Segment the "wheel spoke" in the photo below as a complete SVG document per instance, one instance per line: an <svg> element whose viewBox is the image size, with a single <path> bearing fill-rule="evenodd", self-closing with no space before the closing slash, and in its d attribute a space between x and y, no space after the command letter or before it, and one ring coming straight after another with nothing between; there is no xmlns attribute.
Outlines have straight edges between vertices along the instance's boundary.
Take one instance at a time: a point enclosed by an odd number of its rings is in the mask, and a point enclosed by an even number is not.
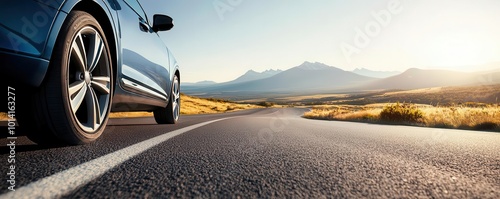
<svg viewBox="0 0 500 199"><path fill-rule="evenodd" d="M172 92L172 100L176 101L178 97L176 93L174 92Z"/></svg>
<svg viewBox="0 0 500 199"><path fill-rule="evenodd" d="M175 111L178 103L177 102L177 101L174 100L172 104L172 106L175 113Z"/></svg>
<svg viewBox="0 0 500 199"><path fill-rule="evenodd" d="M85 47L83 43L82 35L79 33L78 33L72 45L72 55L74 55L78 64L79 68L78 68L80 72L82 72L86 71L87 64Z"/></svg>
<svg viewBox="0 0 500 199"><path fill-rule="evenodd" d="M179 103L180 95L179 84L177 79L175 79L174 82L172 94L173 96L172 100L173 116L176 121L179 116L180 114L180 108Z"/></svg>
<svg viewBox="0 0 500 199"><path fill-rule="evenodd" d="M88 91L86 96L87 108L88 123L89 127L93 129L93 130L97 129L97 128L101 122L101 117L99 101L95 92L93 88L89 86Z"/></svg>
<svg viewBox="0 0 500 199"><path fill-rule="evenodd" d="M89 68L88 72L92 72L95 68L98 63L103 51L104 44L101 38L96 31L95 34L90 37L89 47L88 58L87 56L87 61Z"/></svg>
<svg viewBox="0 0 500 199"><path fill-rule="evenodd" d="M180 96L179 91L179 87L177 81L175 84L174 82L172 94L173 94L175 100L179 99L179 94Z"/></svg>
<svg viewBox="0 0 500 199"><path fill-rule="evenodd" d="M177 102L175 100L172 105L173 105L173 109L174 119L178 119L177 118L179 115L179 107Z"/></svg>
<svg viewBox="0 0 500 199"><path fill-rule="evenodd" d="M71 105L73 113L76 113L83 101L84 100L87 93L87 86L86 88L84 81L83 84L75 82L76 83L71 84L69 89ZM72 98L71 96L75 93L78 93ZM79 88L77 87L82 86Z"/></svg>
<svg viewBox="0 0 500 199"><path fill-rule="evenodd" d="M178 92L175 96L175 100L178 101L180 98L180 94Z"/></svg>
<svg viewBox="0 0 500 199"><path fill-rule="evenodd" d="M83 88L85 84L85 82L80 80L80 81L75 82L69 85L69 96L72 96Z"/></svg>
<svg viewBox="0 0 500 199"><path fill-rule="evenodd" d="M104 94L109 94L110 92L109 84L110 82L110 78L108 77L103 76L101 77L93 77L92 82L92 87L98 91Z"/></svg>

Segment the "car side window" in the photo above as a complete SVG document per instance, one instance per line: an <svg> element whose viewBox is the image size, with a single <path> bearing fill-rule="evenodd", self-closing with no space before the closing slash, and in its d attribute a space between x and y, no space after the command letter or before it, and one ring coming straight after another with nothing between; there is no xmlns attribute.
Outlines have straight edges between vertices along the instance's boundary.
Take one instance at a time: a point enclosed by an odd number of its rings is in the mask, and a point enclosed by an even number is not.
<svg viewBox="0 0 500 199"><path fill-rule="evenodd" d="M137 0L124 0L136 13L146 21L147 21L147 18L142 8L142 7Z"/></svg>

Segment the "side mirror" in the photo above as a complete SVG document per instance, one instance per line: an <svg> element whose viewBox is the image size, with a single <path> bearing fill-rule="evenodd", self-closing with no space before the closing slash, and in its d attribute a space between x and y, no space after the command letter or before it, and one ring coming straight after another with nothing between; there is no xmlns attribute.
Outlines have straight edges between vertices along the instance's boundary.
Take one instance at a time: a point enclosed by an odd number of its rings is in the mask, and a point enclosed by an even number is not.
<svg viewBox="0 0 500 199"><path fill-rule="evenodd" d="M155 14L153 17L153 26L152 28L154 32L163 31L167 31L173 28L174 26L173 20L170 16L158 14Z"/></svg>

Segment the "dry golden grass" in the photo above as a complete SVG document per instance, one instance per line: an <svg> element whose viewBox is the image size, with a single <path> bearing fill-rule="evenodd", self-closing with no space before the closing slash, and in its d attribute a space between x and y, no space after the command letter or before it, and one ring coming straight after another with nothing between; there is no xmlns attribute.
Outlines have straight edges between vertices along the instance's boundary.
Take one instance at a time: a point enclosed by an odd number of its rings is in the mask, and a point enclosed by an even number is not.
<svg viewBox="0 0 500 199"><path fill-rule="evenodd" d="M263 107L255 105L249 104L242 104L216 99L206 99L189 96L181 94L181 114L187 115L196 114L200 114L221 113L248 109L259 108ZM154 115L150 112L115 112L110 114L110 118L115 118L138 117L150 117ZM7 120L8 118L6 113L0 111L0 120Z"/></svg>
<svg viewBox="0 0 500 199"><path fill-rule="evenodd" d="M500 106L496 105L495 106L491 106L479 108L461 107L435 107L431 108L423 109L424 115L424 119L423 123L427 126L436 127L449 127L454 128L473 129L477 129L486 128L490 125L497 124L497 131L498 129L498 124L500 124Z"/></svg>
<svg viewBox="0 0 500 199"><path fill-rule="evenodd" d="M348 94L318 94L314 95L310 95L298 96L285 97L277 98L274 100L281 101L286 101L284 102L293 101L297 101L312 100L316 100L326 98L333 98L331 97L340 98L345 98L349 96Z"/></svg>
<svg viewBox="0 0 500 199"><path fill-rule="evenodd" d="M206 99L200 98L184 95L182 95L181 100L181 114L200 114L217 113L221 113L234 111L241 110L257 108L261 108L261 106L254 105L250 104L242 104L216 99Z"/></svg>
<svg viewBox="0 0 500 199"><path fill-rule="evenodd" d="M440 87L428 88L411 90L394 92L388 92L378 95L367 97L367 101L378 102L394 102L398 101L403 102L403 101L417 103L437 105L435 104L447 105L468 102L478 102L495 104L500 103L499 99L500 95L500 83L495 85L469 86Z"/></svg>
<svg viewBox="0 0 500 199"><path fill-rule="evenodd" d="M429 88L417 89L411 90L399 91L387 92L380 96L388 96L397 95L414 94L431 94L443 92L443 91L447 89L443 87L433 87Z"/></svg>
<svg viewBox="0 0 500 199"><path fill-rule="evenodd" d="M0 112L0 120L8 120L8 118L7 113L3 112Z"/></svg>
<svg viewBox="0 0 500 199"><path fill-rule="evenodd" d="M321 105L319 106L314 106L310 112L306 112L304 115L305 118L315 119L332 120L355 121L374 121L378 116L382 110L382 107L374 106L369 107L365 106L347 105Z"/></svg>
<svg viewBox="0 0 500 199"><path fill-rule="evenodd" d="M153 113L151 112L144 112L140 111L142 112L116 112L110 113L110 118L125 118L142 117L152 117L153 115Z"/></svg>
<svg viewBox="0 0 500 199"><path fill-rule="evenodd" d="M218 99L209 99L199 98L182 94L181 95L181 114L185 115L202 114L208 114L229 112L233 111L249 109L258 108L262 107L254 105L248 104L240 104ZM138 117L149 117L154 115L150 112L118 112L112 113L110 115L111 118Z"/></svg>
<svg viewBox="0 0 500 199"><path fill-rule="evenodd" d="M481 107L467 107L463 106L443 107L435 107L427 105L416 105L423 113L423 118L417 123L404 123L407 124L430 127L438 127L464 129L489 130L496 131L500 131L500 105L489 105ZM371 105L360 106L350 105L327 105L313 107L311 111L304 114L304 118L316 119L350 121L359 121L379 123L386 123L379 118L384 106L380 106L383 104L373 104Z"/></svg>

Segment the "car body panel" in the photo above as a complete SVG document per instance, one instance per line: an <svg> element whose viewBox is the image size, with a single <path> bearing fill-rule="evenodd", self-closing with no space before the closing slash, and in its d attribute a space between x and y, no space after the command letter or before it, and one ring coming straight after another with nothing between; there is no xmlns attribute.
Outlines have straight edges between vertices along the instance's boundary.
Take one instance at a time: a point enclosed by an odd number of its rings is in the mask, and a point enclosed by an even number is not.
<svg viewBox="0 0 500 199"><path fill-rule="evenodd" d="M0 8L0 12L4 17L0 17L0 47L0 70L5 74L9 74L4 81L15 81L25 85L36 87L40 85L43 80L48 68L49 62L47 57L43 57L42 55L48 43L49 33L54 23L59 12L53 7L40 2L32 1L5 1ZM63 12L61 16L66 15Z"/></svg>
<svg viewBox="0 0 500 199"><path fill-rule="evenodd" d="M46 45L49 31L58 12L58 10L39 2L33 1L8 1L1 3L3 4L0 8L0 12L4 17L0 17L0 34L4 39L0 40L0 49L33 56L38 57L41 55ZM21 13L20 10L24 10Z"/></svg>
<svg viewBox="0 0 500 199"><path fill-rule="evenodd" d="M170 77L169 72L170 71L168 58L168 54L165 47L157 44L162 42L157 34L152 31L145 14L137 14L145 11L140 7L132 7L124 2L118 15L121 22L121 27L122 32L121 36L122 56L122 69L119 74L118 79L125 79L131 81L137 80L134 83L146 88L151 92L155 92L158 94L149 97L156 97L160 94L162 100L166 101L167 97L165 93L170 86L170 80L164 77ZM132 2L137 0L127 0L125 1ZM136 89L142 90L138 86ZM130 88L126 85L125 89ZM145 94L149 93L145 90ZM120 81L121 83L127 81Z"/></svg>

